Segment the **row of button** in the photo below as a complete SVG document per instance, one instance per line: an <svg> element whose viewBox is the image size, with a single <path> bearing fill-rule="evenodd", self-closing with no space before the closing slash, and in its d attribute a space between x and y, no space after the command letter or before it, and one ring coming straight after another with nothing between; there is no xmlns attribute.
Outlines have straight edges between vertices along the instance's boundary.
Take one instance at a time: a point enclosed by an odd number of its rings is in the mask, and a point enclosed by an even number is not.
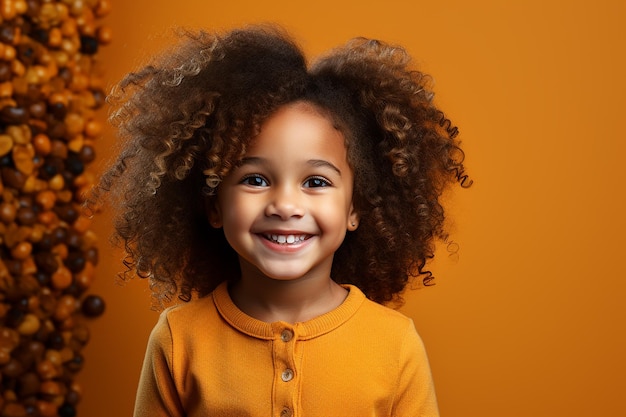
<svg viewBox="0 0 626 417"><path fill-rule="evenodd" d="M289 329L284 329L281 333L280 339L285 343L289 342L293 339L294 333ZM292 380L294 376L294 370L287 368L281 373L281 378L284 382L288 382ZM292 417L293 412L290 408L286 407L281 410L280 417Z"/></svg>

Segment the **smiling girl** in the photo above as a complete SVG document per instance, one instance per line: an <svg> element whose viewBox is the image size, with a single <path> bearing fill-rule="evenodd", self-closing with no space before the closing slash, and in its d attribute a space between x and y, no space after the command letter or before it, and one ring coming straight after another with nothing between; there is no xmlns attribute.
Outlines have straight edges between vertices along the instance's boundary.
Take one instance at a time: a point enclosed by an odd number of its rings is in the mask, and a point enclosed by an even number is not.
<svg viewBox="0 0 626 417"><path fill-rule="evenodd" d="M426 353L411 320L382 304L394 301L413 278L428 284L432 278L423 266L433 255L434 240L445 236L439 195L463 173L463 154L455 140L457 131L432 103L426 76L409 68L406 51L374 40L356 39L307 66L303 54L287 35L273 27L252 27L221 34L188 34L180 44L140 71L126 76L112 95L113 120L125 145L113 167L105 173L91 203L108 193L119 208L115 235L128 252L127 269L151 280L157 301L177 296L184 302L164 310L151 335L137 393L135 416L438 416L437 406Z"/></svg>

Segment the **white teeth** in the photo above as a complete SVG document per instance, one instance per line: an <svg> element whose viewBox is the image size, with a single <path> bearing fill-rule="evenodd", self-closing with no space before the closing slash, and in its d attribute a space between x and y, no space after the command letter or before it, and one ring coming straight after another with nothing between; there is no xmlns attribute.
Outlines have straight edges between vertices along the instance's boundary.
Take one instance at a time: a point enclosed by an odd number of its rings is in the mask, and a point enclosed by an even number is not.
<svg viewBox="0 0 626 417"><path fill-rule="evenodd" d="M306 236L307 235L277 235L271 234L273 235L266 235L267 238L271 240L280 244L291 244L298 243L305 240Z"/></svg>

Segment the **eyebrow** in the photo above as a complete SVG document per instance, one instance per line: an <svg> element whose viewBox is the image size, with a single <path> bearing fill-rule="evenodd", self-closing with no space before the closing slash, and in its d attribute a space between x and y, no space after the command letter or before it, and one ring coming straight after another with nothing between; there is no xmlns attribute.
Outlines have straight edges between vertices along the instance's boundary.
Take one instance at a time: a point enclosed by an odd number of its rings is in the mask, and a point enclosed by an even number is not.
<svg viewBox="0 0 626 417"><path fill-rule="evenodd" d="M336 166L330 162L325 160L319 159L311 159L306 162L313 167L326 167L331 169L336 172L340 177L342 173L340 169ZM237 166L250 165L263 165L267 161L263 158L257 157L244 157Z"/></svg>
<svg viewBox="0 0 626 417"><path fill-rule="evenodd" d="M312 166L315 167L327 167L337 172L338 175L341 176L341 173L340 169L333 164L325 160L313 159L315 160L308 160L307 163Z"/></svg>

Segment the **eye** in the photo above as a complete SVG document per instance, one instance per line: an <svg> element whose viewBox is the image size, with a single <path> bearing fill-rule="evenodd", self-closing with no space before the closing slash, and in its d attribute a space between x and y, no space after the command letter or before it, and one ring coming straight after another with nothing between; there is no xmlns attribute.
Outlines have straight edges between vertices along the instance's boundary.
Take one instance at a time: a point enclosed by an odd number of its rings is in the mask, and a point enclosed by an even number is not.
<svg viewBox="0 0 626 417"><path fill-rule="evenodd" d="M306 188L310 188L327 187L332 185L331 182L326 179L322 177L312 177L307 179L304 183L304 187Z"/></svg>
<svg viewBox="0 0 626 417"><path fill-rule="evenodd" d="M260 175L254 174L250 175L248 175L243 178L240 182L242 184L251 186L256 187L266 187L269 185L267 181Z"/></svg>

